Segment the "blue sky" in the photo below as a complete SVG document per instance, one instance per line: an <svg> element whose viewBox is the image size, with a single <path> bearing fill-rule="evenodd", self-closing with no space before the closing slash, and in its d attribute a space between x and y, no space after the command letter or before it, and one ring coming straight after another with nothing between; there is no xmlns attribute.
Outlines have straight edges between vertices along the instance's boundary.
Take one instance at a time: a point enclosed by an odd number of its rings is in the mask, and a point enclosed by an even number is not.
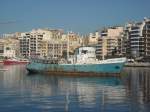
<svg viewBox="0 0 150 112"><path fill-rule="evenodd" d="M70 30L84 34L91 32L92 32L105 26L118 25L124 25L126 22L135 20L138 21L143 20L143 17L150 17L150 0L0 0L0 34L7 33L20 32L24 32L29 31L34 28L58 28L63 29L66 31Z"/></svg>

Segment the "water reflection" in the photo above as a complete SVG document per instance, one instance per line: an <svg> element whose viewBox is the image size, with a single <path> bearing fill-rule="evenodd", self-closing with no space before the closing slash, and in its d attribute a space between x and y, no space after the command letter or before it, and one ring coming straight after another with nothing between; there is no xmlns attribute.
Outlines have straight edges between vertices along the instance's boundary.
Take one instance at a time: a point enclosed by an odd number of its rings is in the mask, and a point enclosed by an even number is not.
<svg viewBox="0 0 150 112"><path fill-rule="evenodd" d="M149 106L150 96L150 77L148 74L150 70L145 68L126 68L124 71L126 75L124 75L120 78L116 77L84 77L52 76L40 74L32 75L33 74L28 75L26 69L25 71L25 66L2 66L8 69L8 71L0 71L0 109L3 111L12 111L16 112L25 111L31 112L44 111L58 112L62 111L71 112L80 112L85 111L92 112L107 111L122 112L120 111L127 112L147 112L150 110Z"/></svg>
<svg viewBox="0 0 150 112"><path fill-rule="evenodd" d="M150 69L148 68L126 68L125 72L126 71L129 74L127 78L129 78L126 81L126 86L127 86L129 91L132 93L133 97L137 97L134 99L136 99L140 102L143 103L143 102L147 103L145 102L150 102Z"/></svg>

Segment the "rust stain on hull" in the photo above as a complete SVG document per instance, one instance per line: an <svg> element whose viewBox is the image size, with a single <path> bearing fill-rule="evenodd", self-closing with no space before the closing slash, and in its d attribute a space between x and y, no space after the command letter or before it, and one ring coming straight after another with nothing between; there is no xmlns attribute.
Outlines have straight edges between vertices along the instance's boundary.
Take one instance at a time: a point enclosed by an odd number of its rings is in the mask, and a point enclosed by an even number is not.
<svg viewBox="0 0 150 112"><path fill-rule="evenodd" d="M78 76L83 77L87 76L94 77L121 77L121 73L101 73L87 72L73 72L59 71L42 71L28 70L30 74L31 73L39 73L51 75L64 76Z"/></svg>

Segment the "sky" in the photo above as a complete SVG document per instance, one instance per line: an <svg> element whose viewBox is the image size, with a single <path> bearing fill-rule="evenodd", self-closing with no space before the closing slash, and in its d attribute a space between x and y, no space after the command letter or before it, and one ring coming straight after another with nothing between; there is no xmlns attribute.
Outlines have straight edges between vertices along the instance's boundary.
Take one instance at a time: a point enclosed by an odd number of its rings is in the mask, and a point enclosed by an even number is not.
<svg viewBox="0 0 150 112"><path fill-rule="evenodd" d="M113 26L118 25L123 25L128 22L131 21L139 21L143 20L144 17L150 17L150 0L0 0L0 34L8 33L21 32L27 32L33 30L31 29L40 28L62 29L66 32L71 31L81 34L87 34L91 32L93 32L103 27Z"/></svg>

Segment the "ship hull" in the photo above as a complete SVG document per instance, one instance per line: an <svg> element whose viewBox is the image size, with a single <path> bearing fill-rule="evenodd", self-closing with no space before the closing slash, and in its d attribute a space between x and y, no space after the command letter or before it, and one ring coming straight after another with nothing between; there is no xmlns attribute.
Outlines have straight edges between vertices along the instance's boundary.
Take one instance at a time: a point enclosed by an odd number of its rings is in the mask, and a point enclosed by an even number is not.
<svg viewBox="0 0 150 112"><path fill-rule="evenodd" d="M50 73L48 74L54 73L52 74L57 73L61 73L68 74L66 73L73 74L96 74L94 75L103 74L116 74L120 73L124 65L124 62L113 63L109 63L93 64L73 64L75 65L71 64L45 64L41 63L31 62L31 63L27 65L27 69L29 72L36 73Z"/></svg>

